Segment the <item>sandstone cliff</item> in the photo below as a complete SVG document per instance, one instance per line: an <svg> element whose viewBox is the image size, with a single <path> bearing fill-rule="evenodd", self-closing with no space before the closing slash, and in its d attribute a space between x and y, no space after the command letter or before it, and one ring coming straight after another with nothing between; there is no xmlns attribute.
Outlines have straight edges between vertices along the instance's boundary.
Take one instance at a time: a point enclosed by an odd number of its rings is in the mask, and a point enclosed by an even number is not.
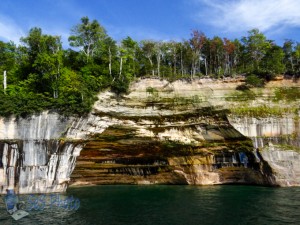
<svg viewBox="0 0 300 225"><path fill-rule="evenodd" d="M235 183L288 186L293 185L300 185L299 144L299 100L287 102L283 100L273 101L275 86L281 87L283 82L288 82L289 86L300 86L290 81L277 81L264 89L254 89L250 92L236 91L237 87L243 84L243 80L219 80L199 79L192 82L178 81L172 83L155 79L143 79L131 85L130 94L120 97L108 92L99 93L98 99L89 115L79 118L65 118L54 113L47 112L24 119L9 118L0 120L0 190L3 194L7 188L15 188L21 193L53 192L66 190L68 185L116 184L197 184L201 185ZM268 108L287 108L294 109L274 112ZM256 113L246 113L265 106L265 111L261 110Z"/></svg>

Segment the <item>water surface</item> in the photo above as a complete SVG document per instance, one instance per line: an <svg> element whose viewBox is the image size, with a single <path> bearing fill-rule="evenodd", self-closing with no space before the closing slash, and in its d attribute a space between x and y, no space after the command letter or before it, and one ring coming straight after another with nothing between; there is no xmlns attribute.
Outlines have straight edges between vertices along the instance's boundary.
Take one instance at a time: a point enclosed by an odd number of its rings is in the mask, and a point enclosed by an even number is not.
<svg viewBox="0 0 300 225"><path fill-rule="evenodd" d="M109 186L101 186L74 188L69 188L66 194L79 198L81 204L79 210L75 211L69 211L58 208L56 209L47 209L35 211L30 211L30 216L19 221L14 221L6 212L2 200L0 203L0 224L86 224L91 225L95 224L112 225L189 225L220 224L224 225L245 224L253 224L257 225L270 224L300 224L300 188L275 188L265 187L224 185L226 186Z"/></svg>

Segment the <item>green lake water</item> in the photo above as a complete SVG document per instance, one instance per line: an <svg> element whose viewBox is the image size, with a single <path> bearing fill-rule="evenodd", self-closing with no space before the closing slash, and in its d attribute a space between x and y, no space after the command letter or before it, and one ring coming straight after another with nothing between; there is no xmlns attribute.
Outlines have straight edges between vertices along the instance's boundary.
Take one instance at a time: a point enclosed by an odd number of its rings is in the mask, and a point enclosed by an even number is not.
<svg viewBox="0 0 300 225"><path fill-rule="evenodd" d="M53 224L124 225L193 225L212 224L229 225L242 224L267 225L276 224L280 225L285 224L300 224L300 188L276 188L266 187L225 185L223 186L108 186L100 186L73 188L68 189L66 195L75 197L80 199L80 208L76 211L69 211L61 208L57 208L29 211L30 215L18 221L14 221L6 212L4 202L0 200L0 224Z"/></svg>

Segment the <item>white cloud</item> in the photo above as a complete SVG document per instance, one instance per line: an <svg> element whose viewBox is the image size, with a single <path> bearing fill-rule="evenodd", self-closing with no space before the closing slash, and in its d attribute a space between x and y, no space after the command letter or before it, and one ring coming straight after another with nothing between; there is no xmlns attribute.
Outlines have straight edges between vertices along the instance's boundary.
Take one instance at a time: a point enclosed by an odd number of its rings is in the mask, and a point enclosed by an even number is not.
<svg viewBox="0 0 300 225"><path fill-rule="evenodd" d="M262 31L269 31L272 29L279 29L283 27L300 27L300 0L195 0L200 3L209 7L200 13L197 18L207 22L216 27L231 32L236 32L245 31L256 27Z"/></svg>
<svg viewBox="0 0 300 225"><path fill-rule="evenodd" d="M20 40L20 37L24 36L24 31L10 19L2 16L0 14L0 39L4 40L5 41L12 41L17 44L19 44Z"/></svg>

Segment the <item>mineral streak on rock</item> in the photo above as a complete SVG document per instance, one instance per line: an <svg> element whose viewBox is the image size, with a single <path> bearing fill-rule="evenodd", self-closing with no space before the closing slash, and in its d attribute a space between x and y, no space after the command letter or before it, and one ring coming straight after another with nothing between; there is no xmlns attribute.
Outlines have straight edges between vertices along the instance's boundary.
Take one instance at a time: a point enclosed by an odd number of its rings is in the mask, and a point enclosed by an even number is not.
<svg viewBox="0 0 300 225"><path fill-rule="evenodd" d="M69 185L119 184L187 184L204 185L234 183L287 186L292 185L300 185L299 155L295 148L299 147L299 124L294 117L279 117L271 116L262 118L246 117L232 113L232 108L242 105L237 101L229 102L227 97L232 95L238 85L242 84L241 80L216 81L207 79L194 80L193 82L179 81L172 83L155 79L143 79L131 85L130 94L121 97L107 91L100 93L91 113L83 117L64 117L54 113L45 112L26 118L0 118L0 192L4 194L6 189L13 188L20 193L64 192ZM261 98L248 104L256 104L267 101Z"/></svg>

